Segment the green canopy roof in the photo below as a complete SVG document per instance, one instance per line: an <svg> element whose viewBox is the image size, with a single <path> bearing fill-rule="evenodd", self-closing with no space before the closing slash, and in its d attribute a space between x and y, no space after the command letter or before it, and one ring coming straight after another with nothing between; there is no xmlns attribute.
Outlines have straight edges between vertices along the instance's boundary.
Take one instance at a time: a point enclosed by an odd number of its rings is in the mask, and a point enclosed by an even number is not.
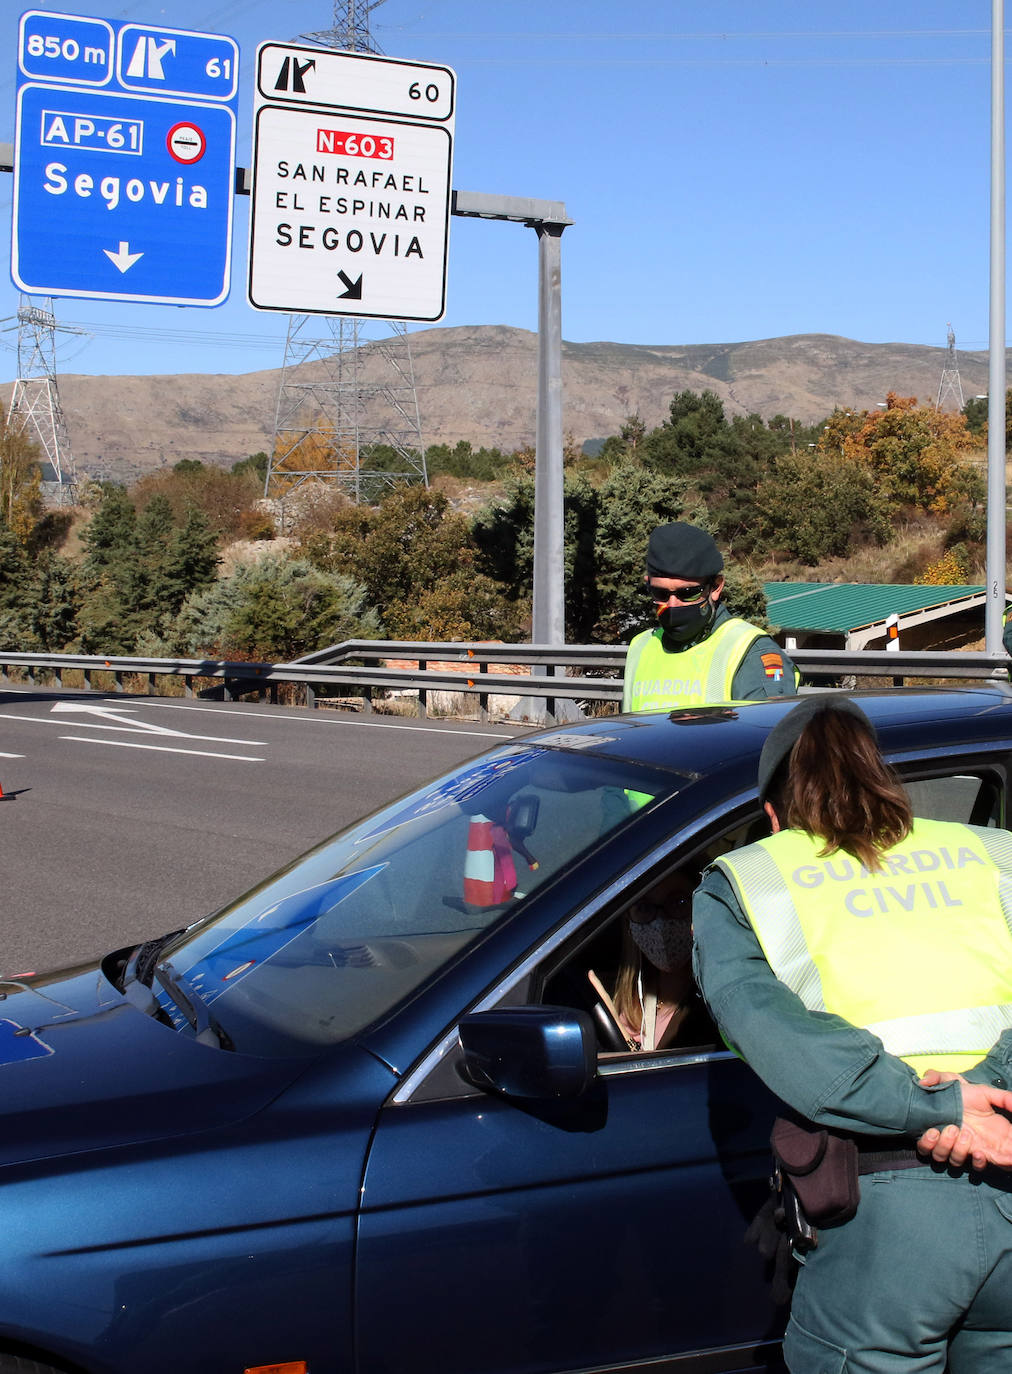
<svg viewBox="0 0 1012 1374"><path fill-rule="evenodd" d="M768 582L764 584L770 623L788 631L821 631L848 634L855 630L884 622L892 613L902 616L980 596L984 593L984 585L956 585L934 586L888 584Z"/></svg>

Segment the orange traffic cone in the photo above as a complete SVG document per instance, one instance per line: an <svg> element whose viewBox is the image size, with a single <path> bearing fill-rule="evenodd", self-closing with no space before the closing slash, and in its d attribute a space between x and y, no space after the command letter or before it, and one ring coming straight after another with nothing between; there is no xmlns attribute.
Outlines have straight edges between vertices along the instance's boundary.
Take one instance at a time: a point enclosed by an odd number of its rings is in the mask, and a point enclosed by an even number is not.
<svg viewBox="0 0 1012 1374"><path fill-rule="evenodd" d="M504 830L484 815L478 814L470 818L464 874L464 902L474 907L485 907L502 904L513 896L517 880L510 842Z"/></svg>

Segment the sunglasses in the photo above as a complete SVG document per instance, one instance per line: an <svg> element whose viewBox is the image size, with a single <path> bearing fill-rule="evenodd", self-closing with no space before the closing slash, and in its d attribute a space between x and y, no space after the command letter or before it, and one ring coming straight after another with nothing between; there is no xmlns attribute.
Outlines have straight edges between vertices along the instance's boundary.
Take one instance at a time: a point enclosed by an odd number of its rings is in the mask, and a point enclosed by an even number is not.
<svg viewBox="0 0 1012 1374"><path fill-rule="evenodd" d="M709 584L691 584L672 591L647 584L647 591L653 601L659 605L666 604L672 597L682 604L694 604L699 602L707 596L711 589Z"/></svg>

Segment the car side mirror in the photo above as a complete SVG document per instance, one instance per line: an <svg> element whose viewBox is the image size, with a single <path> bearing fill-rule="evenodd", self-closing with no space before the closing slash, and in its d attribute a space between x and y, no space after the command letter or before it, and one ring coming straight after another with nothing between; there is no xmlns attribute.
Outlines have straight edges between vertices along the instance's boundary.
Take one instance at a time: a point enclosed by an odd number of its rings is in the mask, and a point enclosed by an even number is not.
<svg viewBox="0 0 1012 1374"><path fill-rule="evenodd" d="M540 1005L510 1007L477 1013L462 1018L458 1028L463 1057L463 1075L476 1086L510 1097L541 1100L579 1097L593 1084L597 1070L597 1040L590 1014L575 1008Z"/></svg>

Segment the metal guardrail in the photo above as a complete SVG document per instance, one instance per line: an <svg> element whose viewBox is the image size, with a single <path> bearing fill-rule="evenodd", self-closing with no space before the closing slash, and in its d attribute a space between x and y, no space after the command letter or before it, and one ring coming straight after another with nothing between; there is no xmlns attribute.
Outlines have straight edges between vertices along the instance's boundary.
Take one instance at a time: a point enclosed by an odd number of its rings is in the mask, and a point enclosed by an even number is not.
<svg viewBox="0 0 1012 1374"><path fill-rule="evenodd" d="M330 646L295 660L300 664L331 664L358 657L376 660L403 659L420 661L500 663L533 665L608 667L623 669L627 652L626 645L566 645L508 644L464 641L447 643L395 641L351 640Z"/></svg>
<svg viewBox="0 0 1012 1374"><path fill-rule="evenodd" d="M1007 681L1012 661L1004 651L997 654L981 652L939 651L798 649L791 651L791 656L806 679L816 679L821 676L841 678L852 677L932 678Z"/></svg>
<svg viewBox="0 0 1012 1374"><path fill-rule="evenodd" d="M95 676L111 677L115 692L125 692L127 676L145 678L147 694L154 695L157 677L182 677L185 695L192 698L197 680L214 680L227 701L254 694L277 701L282 684L297 684L304 689L306 704L315 706L320 687L343 689L345 694L360 696L366 710L371 710L373 689L418 692L420 714L426 715L429 691L438 690L478 695L481 717L486 720L490 695L528 696L544 700L548 715L555 716L555 699L621 700L621 677L598 678L565 675L573 666L622 667L625 651L604 646L565 646L555 649L526 645L441 644L354 640L325 649L305 660L283 663L190 659L162 659L121 656L0 652L0 682L8 680L10 669L22 670L30 682L37 683L39 674L51 675L60 686L67 671L81 672L87 690L95 689ZM494 662L530 664L531 675L496 674L487 670ZM475 670L467 674L428 667L430 662L469 662ZM392 658L419 662L418 669L385 667L385 660Z"/></svg>
<svg viewBox="0 0 1012 1374"><path fill-rule="evenodd" d="M81 672L87 689L94 689L96 674L112 677L114 692L126 692L126 677L146 679L146 693L154 695L158 677L180 677L189 698L200 680L217 684L203 690L220 691L227 701L251 695L277 701L282 684L302 686L307 705L314 706L321 688L336 689L332 694L361 696L365 710L372 710L372 690L417 692L420 715L427 714L429 693L436 690L477 696L481 719L487 719L489 697L497 694L542 699L549 717L555 717L556 700L621 701L625 646L452 643L352 640L329 647L290 663L0 652L0 682L9 680L9 669L21 670L33 685L43 673L61 685L66 671ZM1012 660L1002 654L916 651L801 649L791 655L811 685L852 685L855 678L886 677L899 685L908 678L1007 681ZM488 671L494 664L528 665L531 674L514 675ZM474 670L465 674L429 666L449 662L470 664ZM386 667L390 659L417 662L418 668Z"/></svg>

